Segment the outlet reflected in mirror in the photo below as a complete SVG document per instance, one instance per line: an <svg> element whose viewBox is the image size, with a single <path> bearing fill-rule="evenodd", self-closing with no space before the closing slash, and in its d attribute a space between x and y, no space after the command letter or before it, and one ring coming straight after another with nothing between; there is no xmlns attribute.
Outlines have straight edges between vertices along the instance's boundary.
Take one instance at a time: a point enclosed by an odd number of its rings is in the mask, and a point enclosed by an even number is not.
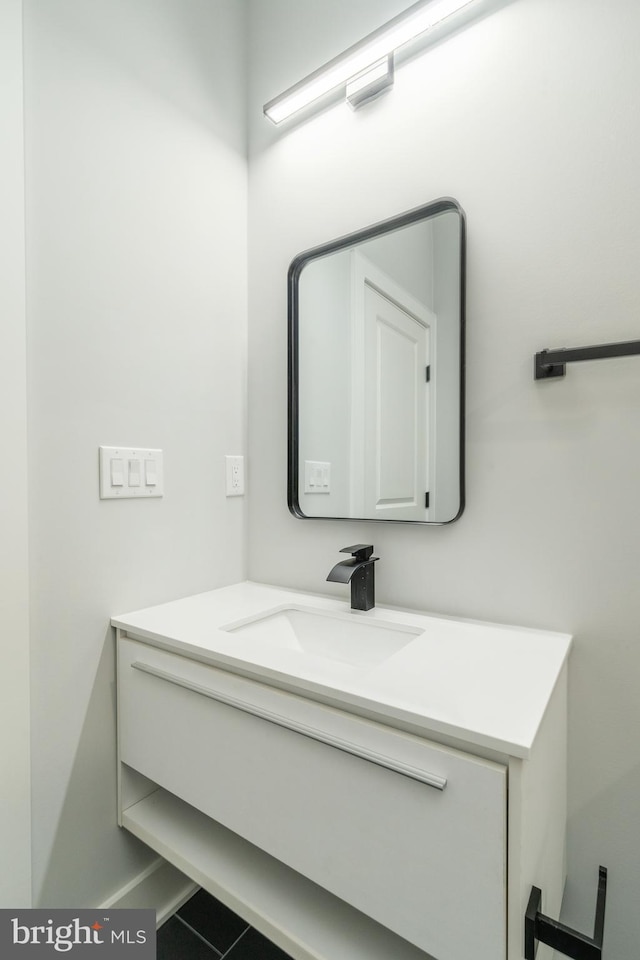
<svg viewBox="0 0 640 960"><path fill-rule="evenodd" d="M454 200L443 199L298 255L289 269L289 438L288 499L290 511L297 517L359 519L447 524L460 516L464 505L464 300L465 224L463 211Z"/></svg>

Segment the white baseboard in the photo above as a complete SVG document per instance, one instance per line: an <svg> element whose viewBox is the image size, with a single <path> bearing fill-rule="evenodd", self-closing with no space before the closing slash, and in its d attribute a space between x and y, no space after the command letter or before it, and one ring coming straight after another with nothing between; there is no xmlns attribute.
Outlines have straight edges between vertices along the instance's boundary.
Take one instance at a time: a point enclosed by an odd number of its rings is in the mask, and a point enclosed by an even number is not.
<svg viewBox="0 0 640 960"><path fill-rule="evenodd" d="M175 913L177 909L199 889L197 884L161 857L157 857L147 868L100 905L100 909L121 908L155 909L158 928Z"/></svg>

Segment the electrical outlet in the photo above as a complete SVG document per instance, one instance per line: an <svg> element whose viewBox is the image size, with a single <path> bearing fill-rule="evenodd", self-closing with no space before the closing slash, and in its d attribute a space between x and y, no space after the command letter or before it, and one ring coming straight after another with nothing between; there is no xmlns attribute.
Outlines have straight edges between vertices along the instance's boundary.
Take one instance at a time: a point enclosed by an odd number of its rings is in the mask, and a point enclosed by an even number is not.
<svg viewBox="0 0 640 960"><path fill-rule="evenodd" d="M226 497L244 495L245 490L244 467L244 457L240 455L228 455L225 457L226 465Z"/></svg>

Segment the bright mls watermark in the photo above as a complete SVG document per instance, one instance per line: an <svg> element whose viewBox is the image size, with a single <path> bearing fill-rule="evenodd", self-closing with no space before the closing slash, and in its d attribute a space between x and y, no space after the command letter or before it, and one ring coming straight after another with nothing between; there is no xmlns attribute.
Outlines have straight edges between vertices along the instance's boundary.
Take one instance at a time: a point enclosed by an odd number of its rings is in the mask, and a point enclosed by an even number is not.
<svg viewBox="0 0 640 960"><path fill-rule="evenodd" d="M104 910L72 909L1 909L0 914L0 959L11 960L67 956L72 960L85 960L89 958L110 960L125 957L135 960L156 960L156 916L154 910L125 909Z"/></svg>

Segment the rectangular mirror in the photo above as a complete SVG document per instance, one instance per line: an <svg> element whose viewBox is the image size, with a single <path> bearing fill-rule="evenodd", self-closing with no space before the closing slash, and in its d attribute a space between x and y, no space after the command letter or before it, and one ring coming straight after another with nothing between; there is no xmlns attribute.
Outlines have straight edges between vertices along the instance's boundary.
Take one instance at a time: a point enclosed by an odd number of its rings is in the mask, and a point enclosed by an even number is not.
<svg viewBox="0 0 640 960"><path fill-rule="evenodd" d="M298 255L291 264L288 277L289 317L289 426L288 505L295 517L435 523L448 523L460 517L464 504L464 345L465 217L456 201L444 198Z"/></svg>

